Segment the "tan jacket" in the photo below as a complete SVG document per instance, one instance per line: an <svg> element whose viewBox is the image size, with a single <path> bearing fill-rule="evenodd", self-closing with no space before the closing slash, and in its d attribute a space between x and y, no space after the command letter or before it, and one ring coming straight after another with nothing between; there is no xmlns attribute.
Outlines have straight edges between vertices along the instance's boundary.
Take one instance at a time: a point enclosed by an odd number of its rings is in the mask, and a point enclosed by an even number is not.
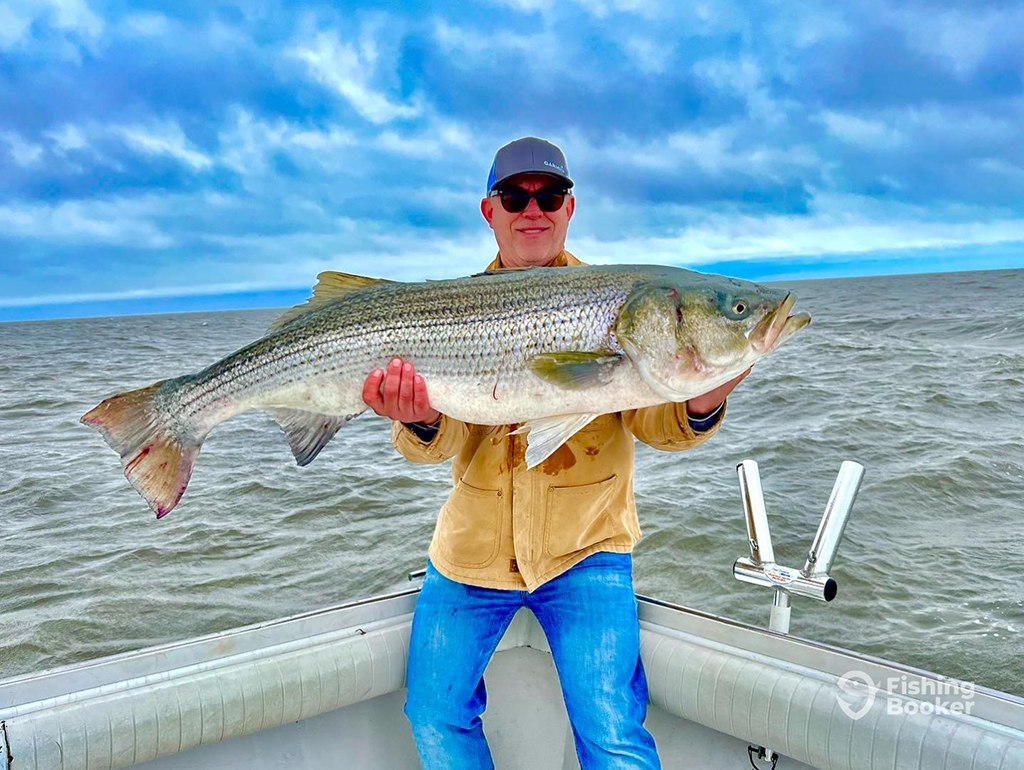
<svg viewBox="0 0 1024 770"><path fill-rule="evenodd" d="M436 436L427 444L401 422L393 422L392 443L403 456L416 463L438 463L452 458L453 490L440 512L428 554L437 571L456 581L485 587L534 590L596 551L630 552L641 536L633 494L634 437L658 449L672 451L688 450L713 436L723 419L699 435L689 427L683 402L603 415L582 429L539 466L527 471L524 460L526 437L508 435L516 426L475 426L443 415ZM556 259L555 266L573 266L583 264L565 250ZM487 269L500 266L497 257Z"/></svg>

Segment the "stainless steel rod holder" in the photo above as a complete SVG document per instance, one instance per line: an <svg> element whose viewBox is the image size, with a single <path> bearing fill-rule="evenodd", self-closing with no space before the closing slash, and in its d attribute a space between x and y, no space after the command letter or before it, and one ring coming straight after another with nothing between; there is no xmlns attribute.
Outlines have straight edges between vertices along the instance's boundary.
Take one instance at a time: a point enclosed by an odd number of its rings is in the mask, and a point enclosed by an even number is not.
<svg viewBox="0 0 1024 770"><path fill-rule="evenodd" d="M803 571L805 576L824 575L830 570L864 475L864 467L853 461L844 461L842 465L807 557Z"/></svg>
<svg viewBox="0 0 1024 770"><path fill-rule="evenodd" d="M863 478L864 467L850 460L843 462L802 570L776 565L757 462L746 458L736 466L747 528L750 556L737 559L733 566L734 576L741 581L774 588L774 592L768 628L776 633L789 634L792 595L805 596L829 603L835 598L838 586L835 580L828 575ZM779 755L769 747L761 747L760 756L772 758L772 768ZM749 754L755 747L748 747Z"/></svg>
<svg viewBox="0 0 1024 770"><path fill-rule="evenodd" d="M749 544L751 552L751 560L755 563L774 563L774 555L758 467L755 461L747 459L740 462L737 466L742 501L745 513Z"/></svg>
<svg viewBox="0 0 1024 770"><path fill-rule="evenodd" d="M838 586L835 580L827 575L806 576L802 572L775 564L757 564L744 556L734 562L734 576L741 581L778 589L794 595L803 596L827 602L835 598Z"/></svg>
<svg viewBox="0 0 1024 770"><path fill-rule="evenodd" d="M774 616L774 608L784 606L788 610L788 602L780 594L804 596L827 602L832 601L837 594L838 584L828 573L832 565L864 475L864 467L855 462L844 460L810 549L803 570L798 570L780 565L775 562L758 466L754 460L746 459L736 465L747 527L750 556L737 559L733 566L734 576L741 581L773 588L777 591L773 611L772 629L788 633L788 613L784 621Z"/></svg>

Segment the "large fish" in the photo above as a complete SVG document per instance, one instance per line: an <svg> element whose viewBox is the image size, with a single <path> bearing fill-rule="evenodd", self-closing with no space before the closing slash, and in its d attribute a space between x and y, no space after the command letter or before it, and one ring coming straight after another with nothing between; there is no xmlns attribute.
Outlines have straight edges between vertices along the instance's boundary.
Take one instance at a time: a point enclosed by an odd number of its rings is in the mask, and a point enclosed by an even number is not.
<svg viewBox="0 0 1024 770"><path fill-rule="evenodd" d="M366 409L360 394L367 373L396 357L412 361L427 383L431 405L447 415L475 424L522 424L517 432L527 434L526 465L537 466L573 434L600 414L689 399L723 384L778 347L811 320L806 314L789 315L795 300L788 292L744 281L669 267L619 265L501 270L453 280L402 283L331 272L322 273L311 299L275 320L267 335L195 374L165 380L106 399L81 419L98 429L121 458L126 477L161 518L174 508L183 494L205 437L217 424L252 408L266 410L283 427L298 465L310 463L341 427Z"/></svg>

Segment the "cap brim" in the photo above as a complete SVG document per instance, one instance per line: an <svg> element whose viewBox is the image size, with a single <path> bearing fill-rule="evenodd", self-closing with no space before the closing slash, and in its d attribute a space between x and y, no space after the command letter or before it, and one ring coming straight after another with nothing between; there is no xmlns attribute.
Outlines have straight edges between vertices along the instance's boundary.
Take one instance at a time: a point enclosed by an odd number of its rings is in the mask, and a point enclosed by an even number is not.
<svg viewBox="0 0 1024 770"><path fill-rule="evenodd" d="M540 175L549 177L565 183L568 188L572 188L574 184L573 180L569 177L554 173L547 169L542 170L530 170L518 171L495 181L490 188L490 192L499 187L504 183L514 178L529 175Z"/></svg>

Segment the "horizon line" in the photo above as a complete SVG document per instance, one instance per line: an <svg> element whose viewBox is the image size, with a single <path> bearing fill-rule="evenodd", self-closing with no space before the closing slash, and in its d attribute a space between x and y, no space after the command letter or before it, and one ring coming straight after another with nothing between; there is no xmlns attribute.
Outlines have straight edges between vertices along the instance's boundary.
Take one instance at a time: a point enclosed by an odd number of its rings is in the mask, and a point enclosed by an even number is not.
<svg viewBox="0 0 1024 770"><path fill-rule="evenodd" d="M126 293L120 297L107 295L106 299L88 299L50 302L37 304L0 305L0 324L44 322L68 320L89 320L120 317L140 317L225 312L248 312L262 310L284 310L301 303L311 295L312 288L272 287L253 287L255 288L221 292L199 291L188 293L173 293L142 296ZM88 315L71 315L18 318L3 318L4 311L9 309L40 310L47 308L71 307L99 303L137 303L155 300L170 301L241 299L255 295L280 295L290 293L302 294L296 301L278 305L263 304L231 307L188 307L147 312L135 312L128 310L104 312ZM878 278L899 278L941 275L951 273L982 273L1024 270L1023 267L973 268L952 268L944 270L893 272L818 277L746 278L742 279L765 284L855 280Z"/></svg>

